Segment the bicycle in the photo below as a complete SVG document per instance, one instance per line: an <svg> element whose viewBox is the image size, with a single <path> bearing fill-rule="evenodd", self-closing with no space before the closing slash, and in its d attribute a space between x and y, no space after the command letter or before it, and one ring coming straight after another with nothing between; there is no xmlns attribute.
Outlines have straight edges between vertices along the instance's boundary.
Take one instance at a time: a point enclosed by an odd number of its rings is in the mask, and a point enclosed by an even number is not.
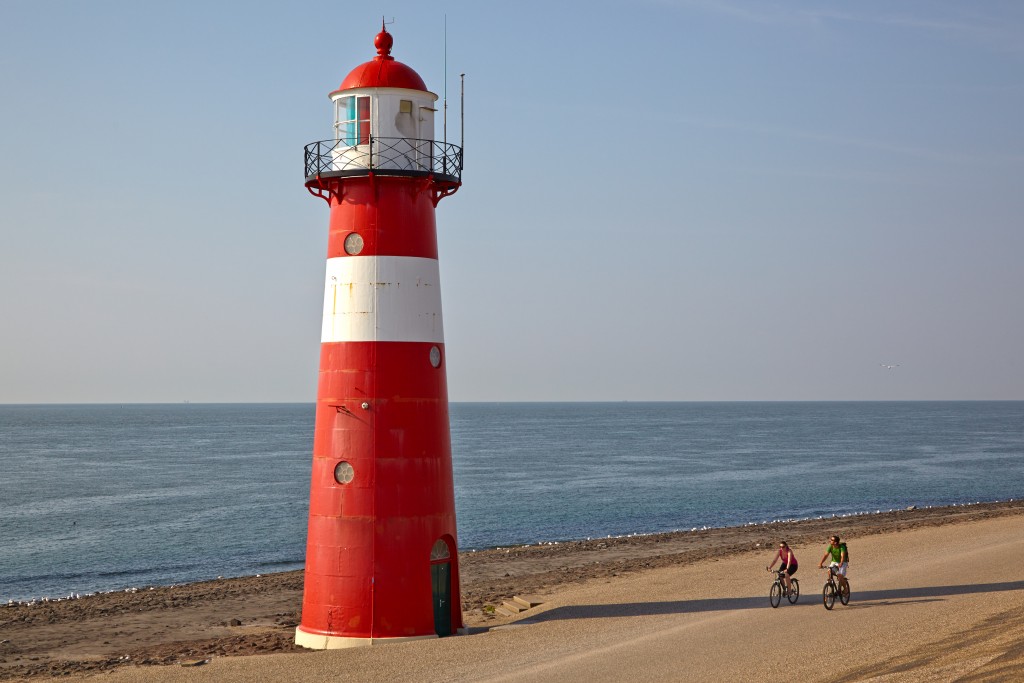
<svg viewBox="0 0 1024 683"><path fill-rule="evenodd" d="M773 570L767 570L776 574L775 579L770 589L769 595L770 603L773 608L777 608L781 603L782 596L785 595L791 604L795 604L799 597L799 582L795 577L790 577L790 582L791 586L787 595L784 580L785 569Z"/></svg>
<svg viewBox="0 0 1024 683"><path fill-rule="evenodd" d="M850 598L850 588L848 579L843 583L843 587L841 590L835 577L838 575L834 566L831 565L826 568L829 573L823 588L823 601L824 605L827 610L832 610L837 596L838 596L842 605L848 605Z"/></svg>

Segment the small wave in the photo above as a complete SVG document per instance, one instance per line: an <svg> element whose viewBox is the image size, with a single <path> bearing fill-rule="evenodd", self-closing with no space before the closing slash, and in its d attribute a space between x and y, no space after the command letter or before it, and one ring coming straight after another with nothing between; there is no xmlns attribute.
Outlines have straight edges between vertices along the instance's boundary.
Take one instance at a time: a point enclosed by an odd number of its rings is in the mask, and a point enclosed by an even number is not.
<svg viewBox="0 0 1024 683"><path fill-rule="evenodd" d="M265 560L256 562L251 565L254 569L258 569L287 566L296 566L300 567L304 565L305 561L305 557L297 557L285 558L277 560Z"/></svg>

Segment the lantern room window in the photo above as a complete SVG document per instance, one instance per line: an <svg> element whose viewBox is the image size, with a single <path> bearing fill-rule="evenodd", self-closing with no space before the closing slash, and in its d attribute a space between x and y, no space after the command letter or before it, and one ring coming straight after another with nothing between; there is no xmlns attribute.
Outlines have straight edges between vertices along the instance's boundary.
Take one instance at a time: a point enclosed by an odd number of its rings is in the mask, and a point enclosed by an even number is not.
<svg viewBox="0 0 1024 683"><path fill-rule="evenodd" d="M370 96L349 96L336 99L336 114L335 119L336 139L349 145L356 145L369 144L370 132Z"/></svg>

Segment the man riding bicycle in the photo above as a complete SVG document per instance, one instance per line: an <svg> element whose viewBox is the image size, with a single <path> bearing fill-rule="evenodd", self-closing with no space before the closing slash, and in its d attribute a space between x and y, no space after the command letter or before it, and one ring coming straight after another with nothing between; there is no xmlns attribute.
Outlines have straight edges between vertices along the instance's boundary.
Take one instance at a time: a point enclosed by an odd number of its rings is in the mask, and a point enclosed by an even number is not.
<svg viewBox="0 0 1024 683"><path fill-rule="evenodd" d="M831 561L830 566L835 568L835 572L838 578L840 590L849 591L848 583L846 577L849 559L847 547L845 543L841 543L839 536L832 536L829 540L829 545L819 563L819 569L823 569L825 560L831 556Z"/></svg>

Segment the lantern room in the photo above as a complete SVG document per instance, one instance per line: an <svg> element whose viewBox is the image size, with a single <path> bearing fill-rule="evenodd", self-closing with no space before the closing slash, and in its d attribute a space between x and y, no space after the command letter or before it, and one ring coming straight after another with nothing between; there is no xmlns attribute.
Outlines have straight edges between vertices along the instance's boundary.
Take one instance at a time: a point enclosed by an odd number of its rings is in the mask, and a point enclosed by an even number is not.
<svg viewBox="0 0 1024 683"><path fill-rule="evenodd" d="M330 96L334 118L332 138L309 144L305 149L306 185L310 192L327 200L338 187L333 179L374 175L428 177L431 181L431 191L435 205L440 198L454 193L461 185L463 150L461 146L434 139L438 96L429 90L417 72L390 55L393 39L383 26L374 41L378 56L352 70Z"/></svg>
<svg viewBox="0 0 1024 683"><path fill-rule="evenodd" d="M356 174L370 170L398 172L430 173L439 150L433 141L437 95L427 90L422 78L410 67L396 60L390 54L394 38L383 28L373 41L378 53L375 58L353 69L336 90L330 94L334 117L334 144L330 154L330 171Z"/></svg>
<svg viewBox="0 0 1024 683"><path fill-rule="evenodd" d="M437 95L428 91L419 75L409 67L397 61L389 53L392 36L383 30L375 40L379 54L375 59L354 69L330 97L334 105L334 123L335 139L350 144L369 144L369 136L423 139L433 139L435 106ZM387 49L379 47L383 41Z"/></svg>

